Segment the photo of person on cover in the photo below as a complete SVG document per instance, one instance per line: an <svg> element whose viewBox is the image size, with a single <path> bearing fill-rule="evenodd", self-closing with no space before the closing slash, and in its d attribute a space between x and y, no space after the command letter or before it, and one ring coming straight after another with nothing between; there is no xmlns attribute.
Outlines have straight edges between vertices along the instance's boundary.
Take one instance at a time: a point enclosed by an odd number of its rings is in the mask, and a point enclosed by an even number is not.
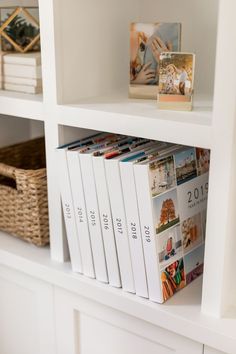
<svg viewBox="0 0 236 354"><path fill-rule="evenodd" d="M147 85L158 85L159 81L159 66L160 54L163 52L176 51L180 51L180 47L181 25L178 23L155 23L151 24L143 23L132 23L130 27L130 84Z"/></svg>
<svg viewBox="0 0 236 354"><path fill-rule="evenodd" d="M162 53L160 56L160 65L159 80L160 78L159 87L159 94L187 96L191 96L193 91L193 83L194 61L194 55L186 53Z"/></svg>
<svg viewBox="0 0 236 354"><path fill-rule="evenodd" d="M181 230L183 237L183 249L184 253L187 253L202 242L203 237L202 236L202 225L201 214L199 213L185 220L181 223Z"/></svg>
<svg viewBox="0 0 236 354"><path fill-rule="evenodd" d="M210 150L208 149L196 148L196 152L197 164L198 175L201 175L209 171L210 163Z"/></svg>
<svg viewBox="0 0 236 354"><path fill-rule="evenodd" d="M161 234L156 238L156 241L158 253L160 265L160 269L166 266L171 263L169 262L172 260L171 264L172 263L176 260L180 259L183 255L182 244L182 236L181 234L179 225L169 229Z"/></svg>

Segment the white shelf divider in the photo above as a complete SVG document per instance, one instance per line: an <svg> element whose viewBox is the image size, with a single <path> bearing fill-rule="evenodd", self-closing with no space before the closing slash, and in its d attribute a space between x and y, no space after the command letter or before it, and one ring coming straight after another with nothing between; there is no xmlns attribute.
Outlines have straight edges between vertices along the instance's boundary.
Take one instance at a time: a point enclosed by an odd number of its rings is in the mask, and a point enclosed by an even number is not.
<svg viewBox="0 0 236 354"><path fill-rule="evenodd" d="M234 35L236 28L236 23L233 15L236 10L236 4L234 0L221 0L219 15L217 57L216 65L214 105L212 123L212 143L208 207L205 260L203 290L202 309L203 312L212 316L221 317L231 307L236 305L236 295L235 264L236 240L235 234L236 196L236 161L235 157L236 145L236 89L235 85L236 79L236 71L231 69L235 64L236 50L236 43L234 39ZM227 82L227 90L223 82Z"/></svg>

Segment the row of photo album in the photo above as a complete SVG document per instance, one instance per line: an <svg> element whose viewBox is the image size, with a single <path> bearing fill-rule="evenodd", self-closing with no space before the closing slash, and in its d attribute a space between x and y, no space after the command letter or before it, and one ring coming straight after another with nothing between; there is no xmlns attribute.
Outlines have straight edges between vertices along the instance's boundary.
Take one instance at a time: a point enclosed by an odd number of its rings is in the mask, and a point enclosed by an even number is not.
<svg viewBox="0 0 236 354"><path fill-rule="evenodd" d="M59 184L67 238L73 271L102 282L159 303L163 303L178 291L190 283L203 272L204 250L210 154L210 150L109 133L98 133L59 147L56 150L59 172Z"/></svg>

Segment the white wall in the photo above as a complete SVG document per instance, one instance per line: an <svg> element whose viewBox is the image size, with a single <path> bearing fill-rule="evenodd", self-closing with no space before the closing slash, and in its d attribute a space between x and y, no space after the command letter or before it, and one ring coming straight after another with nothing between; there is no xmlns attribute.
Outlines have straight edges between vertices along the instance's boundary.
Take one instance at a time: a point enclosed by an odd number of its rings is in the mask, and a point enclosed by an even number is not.
<svg viewBox="0 0 236 354"><path fill-rule="evenodd" d="M218 9L218 0L180 0L176 2L172 0L122 0L118 1L112 0L100 0L99 6L95 6L94 1L70 0L70 7L66 1L58 0L59 4L55 18L55 30L56 40L60 45L61 50L57 54L56 62L58 81L58 90L59 102L71 103L83 98L109 94L121 89L126 96L129 77L129 25L131 21L150 22L181 22L183 26L182 51L196 52L196 92L212 96L213 90L216 44L216 36Z"/></svg>
<svg viewBox="0 0 236 354"><path fill-rule="evenodd" d="M196 93L200 94L213 95L216 46L217 26L218 12L218 0L180 0L176 1L172 0L143 0L141 10L140 21L155 22L178 22L182 23L182 46L181 50L183 51L196 53L196 62L195 89Z"/></svg>

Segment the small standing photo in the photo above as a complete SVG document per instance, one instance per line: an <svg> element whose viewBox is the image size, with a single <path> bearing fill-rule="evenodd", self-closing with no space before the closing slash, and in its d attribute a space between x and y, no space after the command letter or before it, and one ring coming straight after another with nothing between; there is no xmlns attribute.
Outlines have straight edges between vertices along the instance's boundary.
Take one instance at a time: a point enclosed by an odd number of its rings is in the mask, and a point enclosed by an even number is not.
<svg viewBox="0 0 236 354"><path fill-rule="evenodd" d="M164 52L160 54L159 77L159 84L158 105L160 109L187 110L192 110L192 105L193 88L194 80L195 55L191 53L184 53Z"/></svg>
<svg viewBox="0 0 236 354"><path fill-rule="evenodd" d="M157 95L159 80L159 66L160 56L162 52L176 51L180 51L181 31L181 23L131 23L130 28L130 74L129 97L132 98L141 98L156 99Z"/></svg>

